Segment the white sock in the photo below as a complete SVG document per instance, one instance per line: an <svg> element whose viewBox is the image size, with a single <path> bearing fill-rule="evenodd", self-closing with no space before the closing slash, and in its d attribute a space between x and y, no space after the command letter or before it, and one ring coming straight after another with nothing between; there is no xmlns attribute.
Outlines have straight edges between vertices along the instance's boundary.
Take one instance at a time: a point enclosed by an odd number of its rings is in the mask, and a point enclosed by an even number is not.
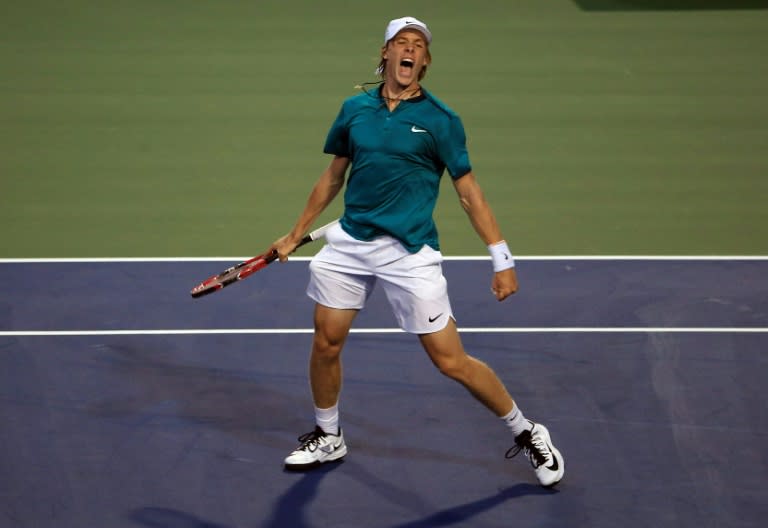
<svg viewBox="0 0 768 528"><path fill-rule="evenodd" d="M328 409L322 409L315 407L315 415L316 423L325 433L333 435L339 435L339 420L338 403Z"/></svg>
<svg viewBox="0 0 768 528"><path fill-rule="evenodd" d="M517 436L526 430L530 430L532 427L529 421L525 419L524 415L519 409L516 404L513 404L512 410L506 415L501 418L516 437Z"/></svg>

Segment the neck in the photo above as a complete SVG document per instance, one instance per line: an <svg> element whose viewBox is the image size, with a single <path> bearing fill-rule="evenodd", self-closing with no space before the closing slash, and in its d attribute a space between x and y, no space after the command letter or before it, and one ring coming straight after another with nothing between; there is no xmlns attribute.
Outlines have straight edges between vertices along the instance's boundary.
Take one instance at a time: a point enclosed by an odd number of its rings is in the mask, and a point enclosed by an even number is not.
<svg viewBox="0 0 768 528"><path fill-rule="evenodd" d="M402 101L414 98L421 94L421 88L419 84L415 83L406 87L402 87L396 84L393 86L390 84L385 82L381 90L381 94L390 110L392 110Z"/></svg>

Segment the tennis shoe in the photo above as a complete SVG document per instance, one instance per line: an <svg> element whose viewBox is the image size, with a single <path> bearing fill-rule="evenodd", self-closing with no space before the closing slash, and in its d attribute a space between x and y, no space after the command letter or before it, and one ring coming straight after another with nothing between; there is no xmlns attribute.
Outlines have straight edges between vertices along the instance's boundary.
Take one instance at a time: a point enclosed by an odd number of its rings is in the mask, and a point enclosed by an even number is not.
<svg viewBox="0 0 768 528"><path fill-rule="evenodd" d="M557 484L562 478L564 474L564 460L561 454L553 445L547 428L542 425L529 420L533 429L527 430L515 437L515 445L506 452L506 458L512 458L522 451L529 460L541 485L545 487L551 487Z"/></svg>
<svg viewBox="0 0 768 528"><path fill-rule="evenodd" d="M314 430L299 437L298 440L300 444L285 460L285 465L286 469L295 470L303 470L312 468L324 463L339 460L347 454L347 448L345 444L342 431L339 429L338 435L327 434L318 425Z"/></svg>

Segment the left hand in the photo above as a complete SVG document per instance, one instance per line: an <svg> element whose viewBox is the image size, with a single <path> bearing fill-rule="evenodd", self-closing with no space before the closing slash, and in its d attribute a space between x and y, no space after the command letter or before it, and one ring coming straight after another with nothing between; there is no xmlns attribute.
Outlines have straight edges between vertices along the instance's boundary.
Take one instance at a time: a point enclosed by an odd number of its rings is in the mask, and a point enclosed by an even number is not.
<svg viewBox="0 0 768 528"><path fill-rule="evenodd" d="M498 301L503 301L518 290L518 283L515 268L511 268L494 273L491 288L492 292Z"/></svg>

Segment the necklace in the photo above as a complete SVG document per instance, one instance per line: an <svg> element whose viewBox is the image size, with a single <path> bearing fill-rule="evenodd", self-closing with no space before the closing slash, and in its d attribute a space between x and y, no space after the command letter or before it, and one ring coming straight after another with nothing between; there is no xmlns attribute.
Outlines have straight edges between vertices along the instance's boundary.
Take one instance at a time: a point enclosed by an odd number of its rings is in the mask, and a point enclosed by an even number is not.
<svg viewBox="0 0 768 528"><path fill-rule="evenodd" d="M400 101L410 99L420 95L421 87L417 86L416 88L409 90L405 90L397 97L391 97L384 94L385 89L382 87L381 95L385 100L392 101Z"/></svg>
<svg viewBox="0 0 768 528"><path fill-rule="evenodd" d="M365 82L354 87L362 91L367 95L373 98L377 98L383 100L391 111L403 100L408 100L419 96L423 93L420 85L413 89L409 90L405 90L397 97L388 97L385 93L384 81L377 81L375 82ZM378 90L375 92L366 89L370 86L379 86Z"/></svg>
<svg viewBox="0 0 768 528"><path fill-rule="evenodd" d="M386 102L388 107L392 110L402 101L408 100L418 96L421 94L421 87L417 86L416 88L409 90L405 90L400 93L398 97L391 97L385 94L385 89L386 88L382 87L381 92L381 96Z"/></svg>

